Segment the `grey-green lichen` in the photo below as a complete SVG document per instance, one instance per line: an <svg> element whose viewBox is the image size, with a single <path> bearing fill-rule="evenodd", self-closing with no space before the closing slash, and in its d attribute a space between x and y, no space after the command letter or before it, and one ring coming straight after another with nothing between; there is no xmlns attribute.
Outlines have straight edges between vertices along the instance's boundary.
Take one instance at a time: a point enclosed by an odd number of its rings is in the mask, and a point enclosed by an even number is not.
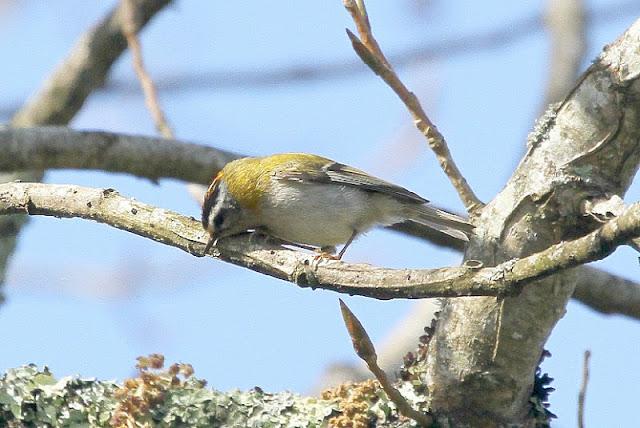
<svg viewBox="0 0 640 428"><path fill-rule="evenodd" d="M527 145L528 151L532 150L536 147L543 141L548 138L548 132L555 123L558 111L558 110L563 104L560 102L550 104L542 115L536 121L533 130L527 135Z"/></svg>
<svg viewBox="0 0 640 428"><path fill-rule="evenodd" d="M56 379L48 369L30 365L8 370L0 380L0 427L16 428L21 427L101 427L124 428L179 427L218 427L367 428L371 426L414 427L416 422L400 415L394 403L386 395L377 380L368 380L357 383L346 383L322 392L322 398L304 397L288 392L270 394L257 387L249 391L234 391L223 393L205 387L206 382L195 377L192 365L180 363L165 367L163 355L158 354L138 358L137 375L120 383L75 377ZM399 386L404 396L418 409L426 410L427 404L421 389L411 382L400 382Z"/></svg>
<svg viewBox="0 0 640 428"><path fill-rule="evenodd" d="M33 364L9 370L0 381L0 426L15 427L75 427L106 426L116 405L113 394L117 386L114 382L101 382L91 379L68 377L56 380L47 368L40 369Z"/></svg>
<svg viewBox="0 0 640 428"><path fill-rule="evenodd" d="M0 381L0 427L103 427L116 426L122 419L113 418L118 413L122 417L127 403L134 403L141 412L131 416L129 420L135 427L237 427L241 426L260 427L317 427L326 426L330 417L338 413L338 407L335 401L306 398L290 393L267 394L257 388L247 392L235 391L223 393L203 387L205 383L192 376L178 383L161 386L153 400L145 401L145 391L138 380L142 379L154 384L158 383L157 373L145 378L144 373L119 385L114 382L68 377L57 380L47 368L41 369L32 364L7 371Z"/></svg>

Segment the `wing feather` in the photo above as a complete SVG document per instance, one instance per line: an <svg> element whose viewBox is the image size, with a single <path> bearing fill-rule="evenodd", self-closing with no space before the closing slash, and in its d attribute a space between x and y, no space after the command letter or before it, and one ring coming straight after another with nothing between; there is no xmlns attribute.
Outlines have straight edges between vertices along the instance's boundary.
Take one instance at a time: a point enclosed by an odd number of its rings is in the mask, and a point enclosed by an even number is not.
<svg viewBox="0 0 640 428"><path fill-rule="evenodd" d="M370 175L358 169L337 162L329 161L322 167L309 172L294 168L290 168L280 171L276 174L276 178L301 182L330 183L337 183L349 186L354 186L366 191L384 193L399 199L413 202L419 204L427 203L429 201L415 193L406 189Z"/></svg>

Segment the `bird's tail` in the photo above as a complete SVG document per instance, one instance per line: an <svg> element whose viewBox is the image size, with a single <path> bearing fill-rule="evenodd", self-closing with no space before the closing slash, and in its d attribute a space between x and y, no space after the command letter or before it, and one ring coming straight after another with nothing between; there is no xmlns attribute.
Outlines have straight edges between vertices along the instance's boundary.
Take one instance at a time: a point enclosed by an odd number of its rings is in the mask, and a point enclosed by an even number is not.
<svg viewBox="0 0 640 428"><path fill-rule="evenodd" d="M469 237L473 232L474 226L465 219L459 216L441 210L428 205L424 204L422 205L416 205L408 208L407 219L434 229L457 239L464 241L469 241Z"/></svg>

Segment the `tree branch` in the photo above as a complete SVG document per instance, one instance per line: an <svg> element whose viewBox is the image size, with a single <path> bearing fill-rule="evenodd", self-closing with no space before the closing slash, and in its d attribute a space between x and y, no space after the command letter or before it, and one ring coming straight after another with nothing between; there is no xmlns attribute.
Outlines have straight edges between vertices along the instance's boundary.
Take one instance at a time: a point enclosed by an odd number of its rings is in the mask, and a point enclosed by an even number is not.
<svg viewBox="0 0 640 428"><path fill-rule="evenodd" d="M549 104L560 101L564 98L573 86L579 74L587 48L586 26L587 17L584 7L583 0L547 0L544 20L548 29L551 43L551 49L549 57L548 75L543 104L543 113Z"/></svg>
<svg viewBox="0 0 640 428"><path fill-rule="evenodd" d="M359 264L351 264L335 261L314 261L314 255L287 249L269 243L259 244L248 235L222 240L210 255L221 260L306 287L321 288L342 293L355 294L379 299L474 296L501 296L518 294L524 284L567 268L605 257L630 238L640 235L640 203L632 205L620 216L604 224L601 228L582 238L559 244L525 258L510 260L494 267L478 268L465 266L434 269L388 269ZM207 241L206 233L195 219L119 196L113 189L95 189L69 185L55 185L35 183L0 183L0 214L15 214L22 213L60 217L77 217L97 221L180 249L200 257Z"/></svg>
<svg viewBox="0 0 640 428"><path fill-rule="evenodd" d="M606 314L618 314L625 315L632 318L640 319L640 288L636 282L616 276L602 270L587 266L585 266L575 271L576 288L573 294L573 298L594 310Z"/></svg>
<svg viewBox="0 0 640 428"><path fill-rule="evenodd" d="M583 366L582 381L578 397L578 410L577 414L578 418L578 428L585 428L584 417L585 404L587 388L589 380L589 364L591 353L588 349L584 353Z"/></svg>
<svg viewBox="0 0 640 428"><path fill-rule="evenodd" d="M63 127L48 127L17 129L0 128L0 143L4 156L0 157L0 170L12 171L30 168L47 169L97 169L110 172L125 173L154 180L161 178L171 178L193 183L208 184L213 176L228 162L241 156L233 153L198 144L161 138L121 134L101 131L78 131Z"/></svg>
<svg viewBox="0 0 640 428"><path fill-rule="evenodd" d="M384 370L382 370L378 363L378 358L373 344L368 334L358 319L343 301L339 299L340 308L344 322L352 341L353 346L356 353L367 365L376 378L389 399L393 402L400 413L406 417L414 420L422 427L430 427L433 423L433 417L429 414L415 409L390 381Z"/></svg>
<svg viewBox="0 0 640 428"><path fill-rule="evenodd" d="M359 33L360 39L347 29L347 33L356 53L367 66L376 74L381 77L403 102L413 117L415 125L424 136L436 156L439 163L455 189L470 215L482 208L483 204L477 197L459 170L451 155L443 135L437 129L426 114L418 99L401 81L382 52L376 40L373 35L363 0L344 0L345 7L351 15Z"/></svg>
<svg viewBox="0 0 640 428"><path fill-rule="evenodd" d="M0 171L15 171L29 168L52 169L97 169L111 172L126 173L141 177L145 177L155 181L160 178L172 178L194 183L208 185L211 180L226 163L241 156L233 153L202 145L182 141L99 131L78 131L63 127L48 127L17 129L0 127L0 145L5 156L0 157ZM389 229L412 236L427 240L435 245L456 249L460 251L464 250L464 243L445 234L413 222L406 222L390 226Z"/></svg>
<svg viewBox="0 0 640 428"><path fill-rule="evenodd" d="M18 128L0 128L0 142L4 156L0 157L0 170L12 171L30 168L45 169L67 168L96 169L119 173L126 173L155 180L162 178L170 178L191 182L205 184L228 162L240 156L210 147L182 141L98 131L78 131L63 127ZM617 313L640 319L640 288L637 283L594 268L581 267L576 270L578 279L574 298L600 312L611 314ZM427 240L432 243L461 251L465 248L459 241L447 239L415 223L400 223L389 228L405 234Z"/></svg>
<svg viewBox="0 0 640 428"><path fill-rule="evenodd" d="M92 91L103 84L112 65L127 46L122 34L123 12L121 7L117 7L104 19L81 38L64 61L47 80L41 90L24 106L17 112L11 121L12 126L19 127L54 124L67 124L79 110ZM21 216L5 216L0 221L0 286L4 281L8 261L13 253L18 235L27 217ZM136 4L136 28L140 29L171 0L138 0ZM28 171L11 174L0 174L0 182L20 180L25 181L40 181L43 177L43 171L30 166Z"/></svg>
<svg viewBox="0 0 640 428"><path fill-rule="evenodd" d="M136 16L137 12L134 0L121 0L121 5L123 9L124 17L123 33L132 56L133 67L142 88L146 105L153 119L157 130L163 137L173 139L175 138L173 131L167 120L158 98L156 87L144 64L141 45L137 34L139 28L136 24Z"/></svg>
<svg viewBox="0 0 640 428"><path fill-rule="evenodd" d="M128 45L122 33L125 18L125 12L121 4L97 25L80 38L65 60L46 81L44 87L13 117L12 126L21 127L51 124L67 124L80 109L93 90L103 84L111 67ZM134 25L137 32L143 27L172 0L136 0L135 5L135 18Z"/></svg>
<svg viewBox="0 0 640 428"><path fill-rule="evenodd" d="M589 200L608 199L613 195L623 197L637 171L640 160L640 105L635 101L640 95L638 80L640 73L640 21L636 21L618 40L608 45L563 102L547 112L529 137L527 153L502 191L485 207L476 223L476 240L472 240L465 256L492 265L516 258L522 260L550 246L599 227L598 223L580 209ZM443 306L436 330L424 361L432 364L421 363L433 408L454 416L450 424L526 425L546 421L546 414L530 414L533 386L533 377L546 340L557 322L566 311L566 305L575 287L574 271L528 284L518 297L499 300L489 298L449 299Z"/></svg>

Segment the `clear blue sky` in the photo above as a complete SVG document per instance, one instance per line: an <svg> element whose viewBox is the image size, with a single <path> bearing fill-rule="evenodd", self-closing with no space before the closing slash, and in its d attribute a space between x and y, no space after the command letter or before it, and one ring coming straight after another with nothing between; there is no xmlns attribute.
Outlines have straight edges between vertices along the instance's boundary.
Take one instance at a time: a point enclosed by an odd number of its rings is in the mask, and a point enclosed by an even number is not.
<svg viewBox="0 0 640 428"><path fill-rule="evenodd" d="M120 231L86 221L34 218L24 232L7 278L7 303L0 308L0 332L4 345L0 357L0 370L31 362L49 365L59 377L75 373L107 379L130 376L137 355L163 352L169 361L192 362L198 375L218 389L261 387L267 390L307 391L328 363L355 359L339 315L336 293L306 290L210 259L199 259ZM367 71L353 76L326 81L228 89L212 87L159 93L178 137L244 153L261 154L295 150L319 153L362 168L414 190L442 206L461 209L457 197L415 130L401 103L375 76ZM548 43L542 31L495 49L453 56L399 70L406 82L422 99L432 119L447 138L459 166L482 199L489 200L503 186L524 149L524 139L540 106L546 75ZM352 25L340 2L182 2L162 13L144 33L142 39L147 66L154 77L197 71L264 70L292 64L319 64L355 58L343 29ZM640 323L623 318L602 316L573 302L546 345L553 355L543 366L555 379L551 410L561 417L556 426L574 426L583 350L593 351L586 419L590 426L627 426L634 420L640 377L637 366L640 344ZM83 31L116 2L57 1L55 7L49 2L25 2L0 19L0 51L5 59L0 70L0 105L19 102L34 92ZM430 1L427 8L415 8L419 1L386 2L369 0L369 13L378 39L387 53L493 28L540 11L544 2L460 1ZM435 267L458 263L460 255L384 231L374 231L357 241L347 254L347 260L390 266ZM114 188L134 198L198 217L198 208L178 182L164 180L157 186L139 178L95 172L55 171L47 174L47 182ZM72 125L77 127L154 135L154 129L140 94L100 94L93 95ZM346 298L374 339L381 339L409 308L412 302ZM590 27L588 59L595 57L603 44L613 41L634 19L628 16ZM637 254L624 248L598 266L621 275L638 278ZM133 77L128 54L115 66L114 75L121 79ZM590 8L616 3L612 1L588 1ZM637 200L640 192L635 184L626 199Z"/></svg>

